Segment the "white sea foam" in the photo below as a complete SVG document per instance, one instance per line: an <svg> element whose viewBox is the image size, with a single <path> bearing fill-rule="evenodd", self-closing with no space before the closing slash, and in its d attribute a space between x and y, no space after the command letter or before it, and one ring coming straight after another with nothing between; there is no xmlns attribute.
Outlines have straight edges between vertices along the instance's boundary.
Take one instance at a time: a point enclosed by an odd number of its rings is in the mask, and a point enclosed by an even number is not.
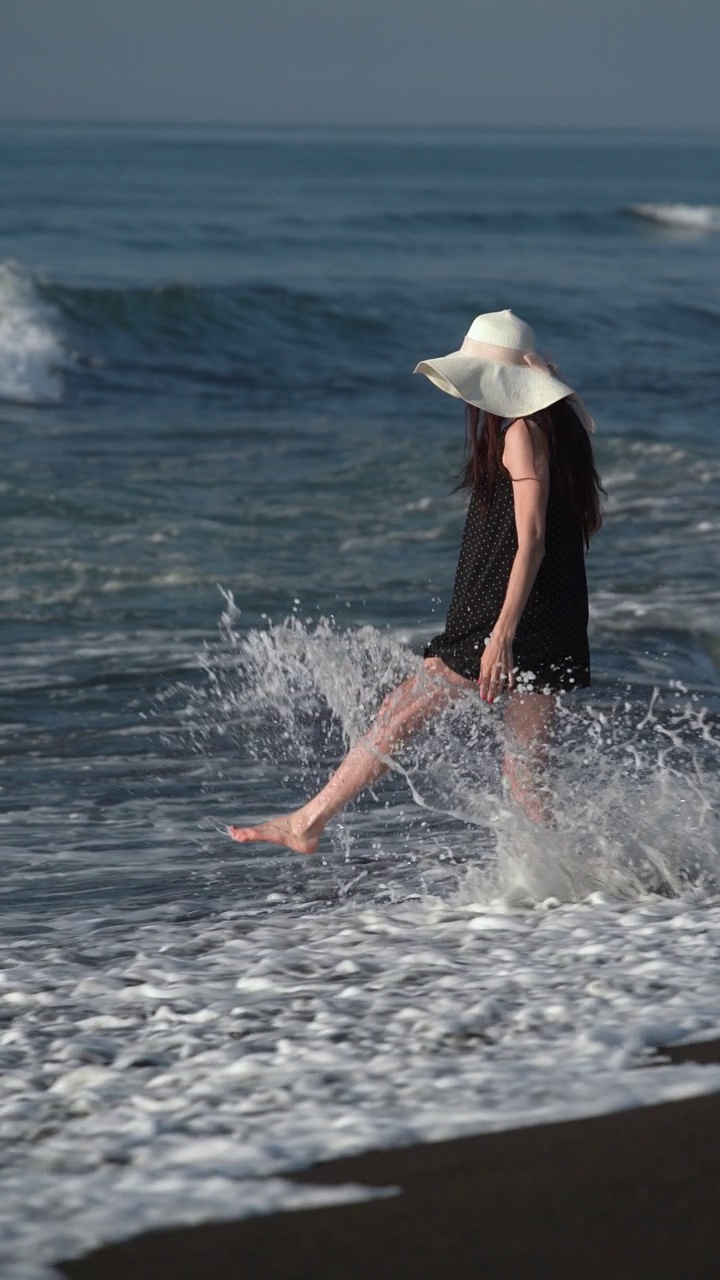
<svg viewBox="0 0 720 1280"><path fill-rule="evenodd" d="M375 908L349 904L309 916L275 901L253 920L235 907L196 921L151 920L119 937L90 915L55 921L55 938L22 947L3 971L0 1114L5 1169L0 1174L0 1233L6 1237L3 1277L40 1278L44 1264L150 1227L227 1216L245 1216L312 1203L310 1195L282 1177L311 1162L371 1148L538 1123L669 1100L720 1088L720 1067L648 1067L647 1052L659 1044L720 1033L717 939L719 904L646 896L624 904L599 893L578 904L547 903L520 913L477 900L470 882L450 902L428 900ZM72 928L74 947L59 945L63 928Z"/></svg>
<svg viewBox="0 0 720 1280"><path fill-rule="evenodd" d="M545 831L523 821L505 805L494 761L503 739L498 714L465 698L397 759L397 776L416 821L400 840L387 829L400 820L399 807L383 814L383 832L369 846L364 834L373 803L335 828L335 857L298 860L275 850L272 891L248 896L255 851L227 843L228 892L206 913L152 905L129 925L86 910L52 918L51 930L4 943L0 982L0 1131L5 1167L0 1176L0 1231L8 1234L3 1276L39 1280L49 1262L151 1226L288 1209L309 1201L287 1176L309 1162L367 1149L550 1121L669 1100L720 1088L720 1067L648 1065L655 1046L720 1034L718 760L717 730L704 710L673 691L664 702L568 705L561 715L551 763L559 826ZM419 660L391 634L293 622L242 634L229 601L221 643L206 652L207 690L190 698L185 715L204 763L214 769L214 735L240 743L263 774L312 756L331 710L336 749L364 729L382 687L419 668ZM319 901L311 888L326 878L345 881L345 892ZM444 840L457 861L438 875L439 850Z"/></svg>
<svg viewBox="0 0 720 1280"><path fill-rule="evenodd" d="M630 212L636 216L669 226L700 231L720 231L720 206L689 205L684 203L638 203L630 206Z"/></svg>
<svg viewBox="0 0 720 1280"><path fill-rule="evenodd" d="M66 360L58 330L58 322L50 306L40 297L31 280L13 263L0 264L0 399L35 404L58 402L62 395L61 369Z"/></svg>

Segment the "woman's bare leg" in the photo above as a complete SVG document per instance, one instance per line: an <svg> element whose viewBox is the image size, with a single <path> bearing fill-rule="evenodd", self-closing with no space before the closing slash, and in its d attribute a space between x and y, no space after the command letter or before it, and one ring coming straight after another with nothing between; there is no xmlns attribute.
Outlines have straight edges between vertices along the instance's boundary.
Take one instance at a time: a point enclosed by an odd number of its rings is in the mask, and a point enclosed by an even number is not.
<svg viewBox="0 0 720 1280"><path fill-rule="evenodd" d="M545 779L547 763L547 748L556 708L556 697L551 694L513 692L509 694L505 710L505 725L507 733L507 743L502 770L508 782L511 796L520 809L533 821L543 825L550 825L553 819Z"/></svg>
<svg viewBox="0 0 720 1280"><path fill-rule="evenodd" d="M432 715L436 714L463 690L477 690L476 684L456 674L439 658L425 659L425 671L409 678L385 698L370 729L350 751L323 789L301 808L288 815L251 827L229 826L228 831L232 838L243 843L258 841L280 844L302 853L314 853L327 822L366 787L384 774L389 766L388 758L395 749L407 741Z"/></svg>

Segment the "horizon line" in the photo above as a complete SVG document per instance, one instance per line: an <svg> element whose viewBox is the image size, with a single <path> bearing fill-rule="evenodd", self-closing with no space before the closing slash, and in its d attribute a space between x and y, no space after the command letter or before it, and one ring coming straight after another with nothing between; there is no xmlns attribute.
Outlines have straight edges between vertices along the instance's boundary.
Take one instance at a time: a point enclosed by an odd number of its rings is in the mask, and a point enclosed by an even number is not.
<svg viewBox="0 0 720 1280"><path fill-rule="evenodd" d="M390 131L395 130L413 131L496 132L500 133L529 132L577 133L588 132L623 133L633 132L702 133L719 133L720 126L691 124L606 124L544 124L524 124L412 123L381 123L310 121L253 121L178 119L113 117L101 118L33 116L0 117L0 126L92 127L181 128L206 128L262 130L279 129L298 132L309 129Z"/></svg>

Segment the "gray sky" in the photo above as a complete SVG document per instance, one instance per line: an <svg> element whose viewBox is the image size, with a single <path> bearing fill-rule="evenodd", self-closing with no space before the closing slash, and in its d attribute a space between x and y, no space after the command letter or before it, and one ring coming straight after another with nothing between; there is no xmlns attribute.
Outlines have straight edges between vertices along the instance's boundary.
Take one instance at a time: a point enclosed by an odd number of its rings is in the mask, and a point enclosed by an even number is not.
<svg viewBox="0 0 720 1280"><path fill-rule="evenodd" d="M720 123L720 3L716 0L483 0L121 0L0 0L0 119L136 120L261 123L451 124L501 126L640 126L717 127Z"/></svg>

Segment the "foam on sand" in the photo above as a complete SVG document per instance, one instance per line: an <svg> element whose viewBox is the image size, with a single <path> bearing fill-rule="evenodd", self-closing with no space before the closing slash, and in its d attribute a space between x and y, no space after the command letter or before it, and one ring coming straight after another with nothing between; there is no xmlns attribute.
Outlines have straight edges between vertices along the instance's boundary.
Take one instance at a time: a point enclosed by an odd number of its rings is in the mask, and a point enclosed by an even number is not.
<svg viewBox="0 0 720 1280"><path fill-rule="evenodd" d="M31 404L54 403L62 398L62 384L59 371L67 359L58 333L56 318L50 306L43 301L32 281L13 263L0 263L0 399Z"/></svg>

